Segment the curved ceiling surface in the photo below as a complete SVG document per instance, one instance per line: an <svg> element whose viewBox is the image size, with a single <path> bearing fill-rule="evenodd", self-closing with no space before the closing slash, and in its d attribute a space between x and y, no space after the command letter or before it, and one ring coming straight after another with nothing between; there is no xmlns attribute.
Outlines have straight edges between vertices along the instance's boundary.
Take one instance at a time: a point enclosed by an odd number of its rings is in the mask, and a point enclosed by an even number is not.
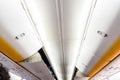
<svg viewBox="0 0 120 80"><path fill-rule="evenodd" d="M120 1L118 0L105 0L107 1L101 0L10 0L12 1L5 0L1 0L0 3L0 37L4 38L25 58L31 55L36 52L42 47L44 47L44 48L52 66L58 79L59 80L71 80L74 72L75 66L82 72L86 74L90 71L90 70L96 63L101 57L103 54L109 47L120 35L120 29L119 24L120 18L119 14L120 10ZM90 65L92 66L87 66Z"/></svg>

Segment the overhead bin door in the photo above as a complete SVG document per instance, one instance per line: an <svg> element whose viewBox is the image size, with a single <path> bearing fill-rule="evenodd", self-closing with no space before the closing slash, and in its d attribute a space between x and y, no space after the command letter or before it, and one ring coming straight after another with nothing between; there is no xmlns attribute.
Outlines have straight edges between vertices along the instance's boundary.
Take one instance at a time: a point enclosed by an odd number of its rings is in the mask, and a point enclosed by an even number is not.
<svg viewBox="0 0 120 80"><path fill-rule="evenodd" d="M24 6L23 8L21 1L20 3L20 0L9 0L11 1L5 0L0 0L0 44L3 44L1 45L0 46L0 51L4 52L5 54L11 58L16 61L20 61L32 55L39 50L42 46L40 39L39 41L38 39L35 32L34 31L32 22L28 19L27 15L24 10Z"/></svg>

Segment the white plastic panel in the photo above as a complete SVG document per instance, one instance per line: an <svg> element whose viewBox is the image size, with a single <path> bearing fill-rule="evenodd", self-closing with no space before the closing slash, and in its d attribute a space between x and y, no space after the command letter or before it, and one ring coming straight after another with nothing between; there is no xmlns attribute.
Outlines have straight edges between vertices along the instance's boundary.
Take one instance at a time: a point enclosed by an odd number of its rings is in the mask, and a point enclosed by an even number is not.
<svg viewBox="0 0 120 80"><path fill-rule="evenodd" d="M96 5L93 12L91 20L89 26L87 34L84 41L82 50L80 52L79 58L80 58L77 64L78 65L80 64L78 63L84 59L84 58L89 57L89 60L86 60L85 64L89 65L87 66L92 66L87 70L88 71L83 73L87 73L94 65L90 65L91 62L95 62L93 63L95 64L97 60L101 58L101 57L104 53L111 45L116 39L119 35L120 37L120 31L119 31L120 29L119 24L120 26L119 20L120 22L120 1L118 0L97 0ZM97 58L93 58L94 55ZM81 57L84 55L84 56L82 59Z"/></svg>
<svg viewBox="0 0 120 80"><path fill-rule="evenodd" d="M70 80L72 77L78 52L80 47L81 40L83 36L83 33L85 28L86 22L88 18L92 4L93 0L74 0L76 1L68 0L61 0L59 4L59 0L54 0L50 1L46 0L43 1L39 0L31 1L33 0L27 0L25 1L35 23L40 36L42 40L44 46L52 64L58 79L62 79L64 73L61 72L64 69L60 69L63 67L63 63L61 55L63 55L65 59L64 58L65 63L64 68L65 75L64 75L67 80ZM65 51L63 53L65 54L61 54L61 45L62 44ZM63 43L61 43L60 39L62 36L63 40ZM61 28L63 33L60 34L60 26ZM59 21L59 17L61 20L63 21ZM60 8L60 13L58 12ZM87 4L87 8L86 6ZM60 74L62 73L62 75Z"/></svg>
<svg viewBox="0 0 120 80"><path fill-rule="evenodd" d="M116 76L117 76L117 75L120 71L120 56L119 56L109 64L98 73L92 78L89 80L104 80L104 79L108 80L106 79L111 80L119 80L120 78L118 77L114 77ZM119 76L120 76L120 75L119 74Z"/></svg>
<svg viewBox="0 0 120 80"><path fill-rule="evenodd" d="M81 38L82 38L85 27L87 20L90 15L89 12L90 14L90 9L92 8L92 4L94 0L73 0L75 1L71 0L61 0L61 6L60 6L62 9L61 8L62 12L61 10L62 18L63 27L62 25L63 37L63 39L66 40L72 40L70 39L74 40L72 39L77 40L81 40Z"/></svg>
<svg viewBox="0 0 120 80"><path fill-rule="evenodd" d="M28 19L26 14L21 4L20 0L10 0L12 1L4 0L0 0L0 36L2 36L17 50L22 56L26 58L32 55L39 50L42 46L41 42L38 40L32 27L33 27L33 26Z"/></svg>
<svg viewBox="0 0 120 80"><path fill-rule="evenodd" d="M34 76L24 69L15 63L11 60L5 56L0 52L0 63L2 63L4 67L6 67L9 71L11 73L15 74L15 75L27 80L40 80ZM13 76L11 76L11 79L13 79L13 77L16 78ZM18 78L14 79L14 80L18 80L16 79Z"/></svg>
<svg viewBox="0 0 120 80"><path fill-rule="evenodd" d="M63 42L64 54L65 72L65 76L66 80L71 80L74 70L78 54L79 54L79 50L81 46L81 44L83 37L84 32L86 28L87 20L90 14L92 6L92 4L94 0L60 0L61 2L61 6L60 4L61 10L62 26L62 30L63 34L62 32Z"/></svg>
<svg viewBox="0 0 120 80"><path fill-rule="evenodd" d="M27 4L26 5L28 8L33 20L34 20L36 27L36 28L41 39L43 43L43 45L47 54L48 57L54 70L56 75L59 80L64 80L63 78L63 74L65 74L61 71L63 71L63 62L61 48L61 44L60 37L61 37L59 28L58 23L58 18L56 6L56 0L26 0L23 2Z"/></svg>

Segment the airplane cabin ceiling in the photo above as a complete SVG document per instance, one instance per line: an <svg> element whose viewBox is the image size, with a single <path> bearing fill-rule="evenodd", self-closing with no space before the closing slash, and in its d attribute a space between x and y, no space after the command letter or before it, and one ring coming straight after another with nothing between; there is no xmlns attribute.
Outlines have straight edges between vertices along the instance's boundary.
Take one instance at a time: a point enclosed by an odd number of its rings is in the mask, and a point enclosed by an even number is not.
<svg viewBox="0 0 120 80"><path fill-rule="evenodd" d="M51 63L56 75L58 79L59 80L72 80L72 78L74 71L75 67L76 67L82 72L86 75L93 66L94 66L104 53L109 47L120 35L120 26L119 28L120 22L119 24L120 18L120 1L118 0L9 0L11 1L5 0L1 0L0 3L0 37L2 37L6 40L25 58L32 55L36 52L41 48L43 47L50 62ZM19 40L15 40L19 38L21 39Z"/></svg>

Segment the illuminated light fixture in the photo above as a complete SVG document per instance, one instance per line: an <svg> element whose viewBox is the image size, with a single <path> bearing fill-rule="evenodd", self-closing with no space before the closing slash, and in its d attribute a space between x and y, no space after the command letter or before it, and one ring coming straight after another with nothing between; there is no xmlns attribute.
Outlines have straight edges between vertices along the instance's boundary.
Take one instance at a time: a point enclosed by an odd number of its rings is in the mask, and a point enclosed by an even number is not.
<svg viewBox="0 0 120 80"><path fill-rule="evenodd" d="M10 80L27 80L25 79L24 79L21 77L12 73L13 72L9 72L10 78Z"/></svg>

